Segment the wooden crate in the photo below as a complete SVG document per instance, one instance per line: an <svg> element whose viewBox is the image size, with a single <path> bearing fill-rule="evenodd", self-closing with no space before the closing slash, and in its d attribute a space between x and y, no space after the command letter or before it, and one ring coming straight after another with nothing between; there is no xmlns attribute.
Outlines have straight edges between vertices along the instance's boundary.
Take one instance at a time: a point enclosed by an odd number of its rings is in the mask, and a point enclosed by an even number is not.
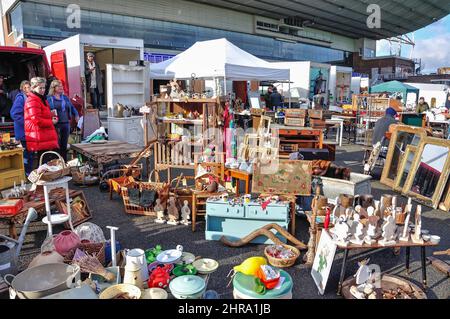
<svg viewBox="0 0 450 319"><path fill-rule="evenodd" d="M307 114L307 110L305 109L287 109L286 108L285 113L286 118L305 118Z"/></svg>
<svg viewBox="0 0 450 319"><path fill-rule="evenodd" d="M326 121L317 119L310 119L310 126L314 128L325 128L326 126Z"/></svg>
<svg viewBox="0 0 450 319"><path fill-rule="evenodd" d="M295 126L304 127L306 123L304 118L294 118L286 117L285 120L285 125L291 126Z"/></svg>
<svg viewBox="0 0 450 319"><path fill-rule="evenodd" d="M315 110L311 109L309 110L308 111L308 116L312 119L319 119L319 120L323 119L323 110Z"/></svg>

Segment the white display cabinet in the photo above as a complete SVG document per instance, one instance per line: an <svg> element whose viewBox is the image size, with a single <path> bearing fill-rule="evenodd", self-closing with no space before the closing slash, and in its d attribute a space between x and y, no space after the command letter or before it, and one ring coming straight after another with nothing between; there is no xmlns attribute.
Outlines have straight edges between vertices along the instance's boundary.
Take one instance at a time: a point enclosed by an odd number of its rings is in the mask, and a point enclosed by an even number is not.
<svg viewBox="0 0 450 319"><path fill-rule="evenodd" d="M143 127L141 123L142 117L138 116L126 117L118 117L116 105L119 103L130 108L138 109L145 105L147 94L146 90L149 89L148 66L131 66L127 65L107 64L107 96L108 118L108 129L109 139L122 141L141 146L144 146L144 138Z"/></svg>

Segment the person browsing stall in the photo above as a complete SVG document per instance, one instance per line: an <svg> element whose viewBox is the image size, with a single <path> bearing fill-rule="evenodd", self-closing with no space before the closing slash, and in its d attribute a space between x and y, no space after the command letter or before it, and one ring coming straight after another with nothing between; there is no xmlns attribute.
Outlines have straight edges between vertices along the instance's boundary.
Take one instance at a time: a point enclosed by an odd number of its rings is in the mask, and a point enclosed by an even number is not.
<svg viewBox="0 0 450 319"><path fill-rule="evenodd" d="M428 111L430 108L428 103L426 102L424 97L420 97L419 102L416 109L416 113L421 114Z"/></svg>
<svg viewBox="0 0 450 319"><path fill-rule="evenodd" d="M376 145L378 142L382 142L385 135L389 130L390 125L395 124L398 122L394 119L397 114L397 112L391 107L389 107L386 111L385 116L379 119L376 123L374 128L372 141L372 145Z"/></svg>
<svg viewBox="0 0 450 319"><path fill-rule="evenodd" d="M9 115L11 106L11 102L8 96L8 92L4 83L5 79L3 75L0 75L0 116L5 117Z"/></svg>
<svg viewBox="0 0 450 319"><path fill-rule="evenodd" d="M64 95L64 89L61 81L57 80L53 80L50 86L49 94L47 100L49 104L52 111L56 110L58 119L58 121L55 126L58 134L59 152L65 161L67 161L67 149L68 141L70 133L70 122L73 117L78 123L79 115L76 109L70 101L68 97Z"/></svg>
<svg viewBox="0 0 450 319"><path fill-rule="evenodd" d="M25 171L27 176L31 173L33 166L33 153L27 151L25 134L24 121L24 109L27 98L31 90L30 81L21 81L20 88L15 98L10 114L11 117L14 122L14 128L15 140L20 141L24 149L24 161Z"/></svg>
<svg viewBox="0 0 450 319"><path fill-rule="evenodd" d="M283 102L283 98L281 94L278 91L276 87L274 87L273 90L272 94L270 96L270 102L272 107L273 107L275 111L277 107L282 106Z"/></svg>
<svg viewBox="0 0 450 319"><path fill-rule="evenodd" d="M30 152L41 152L59 149L58 148L58 137L54 126L57 122L54 118L47 101L44 95L46 87L46 78L36 77L31 79L30 83L31 87L31 91L29 94L25 103L24 112L24 125L27 150Z"/></svg>
<svg viewBox="0 0 450 319"><path fill-rule="evenodd" d="M85 74L87 89L90 93L91 100L91 104L100 111L102 105L101 96L103 94L102 75L99 64L95 60L95 55L90 52L87 55L87 59L85 63Z"/></svg>

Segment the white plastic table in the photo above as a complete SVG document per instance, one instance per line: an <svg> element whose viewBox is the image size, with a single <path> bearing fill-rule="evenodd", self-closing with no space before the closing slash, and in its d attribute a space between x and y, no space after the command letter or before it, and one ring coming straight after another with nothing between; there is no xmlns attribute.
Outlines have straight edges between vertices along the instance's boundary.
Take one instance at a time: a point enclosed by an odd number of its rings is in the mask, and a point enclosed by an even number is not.
<svg viewBox="0 0 450 319"><path fill-rule="evenodd" d="M43 186L44 190L45 206L47 216L43 218L42 222L48 225L48 234L51 238L53 236L52 225L61 224L67 222L70 224L70 228L74 231L74 228L72 224L71 212L70 203L69 187L68 183L72 180L72 177L66 176L59 179L50 182L40 181L35 184L39 186ZM65 189L66 193L67 214L59 214L51 215L51 207L50 203L49 194L51 190L57 188L61 188L61 187Z"/></svg>

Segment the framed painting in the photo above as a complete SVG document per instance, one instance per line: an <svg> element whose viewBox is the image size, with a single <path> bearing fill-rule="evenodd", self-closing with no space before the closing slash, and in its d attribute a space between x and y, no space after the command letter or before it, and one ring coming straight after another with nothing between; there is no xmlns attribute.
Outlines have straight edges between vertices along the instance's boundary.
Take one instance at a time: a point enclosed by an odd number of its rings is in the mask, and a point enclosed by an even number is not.
<svg viewBox="0 0 450 319"><path fill-rule="evenodd" d="M422 203L435 209L439 206L443 192L448 180L450 172L450 140L446 140L432 137L425 137L421 142L416 153L412 166L405 184L403 194L412 198Z"/></svg>
<svg viewBox="0 0 450 319"><path fill-rule="evenodd" d="M318 289L320 294L324 295L328 279L330 274L336 251L337 247L333 240L327 231L322 231L321 234L318 246L317 245L316 253L311 272L311 274Z"/></svg>
<svg viewBox="0 0 450 319"><path fill-rule="evenodd" d="M284 195L311 196L312 168L312 161L306 161L274 160L267 163L263 163L259 162L255 167L253 177L252 188L252 192L257 193Z"/></svg>
<svg viewBox="0 0 450 319"><path fill-rule="evenodd" d="M71 199L71 209L72 223L74 227L75 227L91 219L92 217L92 212L89 207L86 199L84 193L81 191L75 194ZM59 200L54 203L61 214L68 214L67 204L65 200ZM65 223L64 225L67 229L71 229L69 223Z"/></svg>
<svg viewBox="0 0 450 319"><path fill-rule="evenodd" d="M427 136L427 131L423 128L401 125L397 125L392 134L384 167L381 178L381 183L393 189L395 180L406 150L407 145L418 146L421 140L422 139Z"/></svg>

